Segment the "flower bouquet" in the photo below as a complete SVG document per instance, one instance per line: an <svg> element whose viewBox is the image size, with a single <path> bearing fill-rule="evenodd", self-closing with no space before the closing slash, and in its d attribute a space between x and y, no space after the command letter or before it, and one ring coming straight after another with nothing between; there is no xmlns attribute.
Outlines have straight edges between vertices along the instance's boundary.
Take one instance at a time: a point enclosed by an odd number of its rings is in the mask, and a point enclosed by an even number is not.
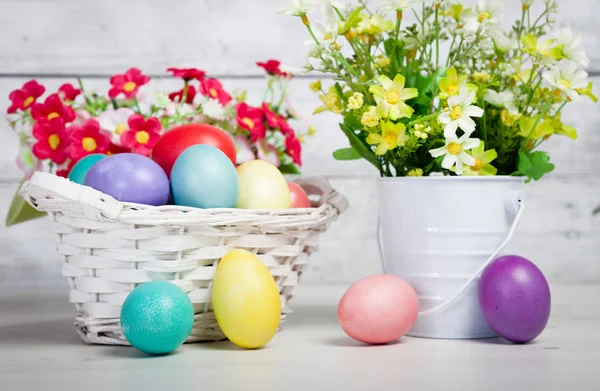
<svg viewBox="0 0 600 391"><path fill-rule="evenodd" d="M377 168L382 176L473 175L512 175L537 180L554 169L549 155L539 148L551 137L577 138L577 130L562 121L561 112L567 104L579 101L583 95L597 102L585 70L588 60L580 45L580 36L566 28L553 32L557 3L553 0L523 0L521 14L508 31L500 27L502 3L495 0L481 0L471 8L453 0L388 0L378 9L374 9L364 0L354 7L337 0L321 0L324 22L312 23L308 16L315 10L313 1L297 0L289 7L282 8L279 12L299 17L307 29L310 40L305 71L332 74L335 82L326 89L319 80L310 84L323 103L315 112L329 111L344 116L340 126L350 142L350 147L334 151L334 157L340 160L365 159ZM406 24L405 14L415 19L415 23Z"/></svg>
<svg viewBox="0 0 600 391"><path fill-rule="evenodd" d="M217 79L207 77L204 71L193 68L167 68L168 73L182 81L182 89L169 93L158 92L152 100L142 89L151 79L136 68L110 78L110 88L105 96L86 89L80 79L77 86L67 83L42 100L46 88L35 80L28 81L21 88L10 92L11 106L7 109L9 125L17 132L20 142L17 164L24 172L26 181L36 171L45 171L66 177L73 166L82 158L91 154L114 154L128 152L149 156L153 146L162 134L174 126L190 123L206 123L227 131L232 137L236 146L238 164L257 158L265 160L277 166L282 173L298 174L301 163L301 144L306 134L314 134L314 126L309 126L307 132L296 132L288 121L299 116L289 103L289 83L293 76L276 60L256 63L267 73L267 86L261 106L252 106L246 102L246 91L238 91L232 96ZM5 223L10 225L44 215L33 209L16 193Z"/></svg>

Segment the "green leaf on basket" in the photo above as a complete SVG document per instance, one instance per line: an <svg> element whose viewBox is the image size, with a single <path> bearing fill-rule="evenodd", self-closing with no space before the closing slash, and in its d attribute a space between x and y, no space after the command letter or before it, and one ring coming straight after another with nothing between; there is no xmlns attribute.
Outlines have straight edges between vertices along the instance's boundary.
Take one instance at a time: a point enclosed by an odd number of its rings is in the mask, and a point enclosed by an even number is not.
<svg viewBox="0 0 600 391"><path fill-rule="evenodd" d="M5 223L7 227L9 227L20 223L42 217L47 214L46 213L38 211L28 204L22 197L19 193L19 190L23 182L22 181L14 195L7 215Z"/></svg>
<svg viewBox="0 0 600 391"><path fill-rule="evenodd" d="M348 147L350 148L345 148L339 149L333 152L333 157L337 160L357 160L362 158L361 154L352 147Z"/></svg>
<svg viewBox="0 0 600 391"><path fill-rule="evenodd" d="M282 174L301 174L301 172L295 164L291 163L287 164L283 164L279 166L279 169Z"/></svg>

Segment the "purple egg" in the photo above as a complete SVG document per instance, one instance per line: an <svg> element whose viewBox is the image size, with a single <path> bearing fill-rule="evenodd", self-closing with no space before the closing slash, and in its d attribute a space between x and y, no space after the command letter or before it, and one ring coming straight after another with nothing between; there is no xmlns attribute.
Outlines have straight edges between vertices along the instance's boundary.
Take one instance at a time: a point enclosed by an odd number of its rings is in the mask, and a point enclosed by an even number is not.
<svg viewBox="0 0 600 391"><path fill-rule="evenodd" d="M541 334L547 324L551 309L551 296L549 286L545 277L536 265L527 259L516 255L507 255L496 259L483 271L479 284L479 303L484 317L491 328L500 336L512 342L519 343L525 343L531 341Z"/></svg>
<svg viewBox="0 0 600 391"><path fill-rule="evenodd" d="M85 177L84 184L113 197L119 201L157 206L164 205L168 202L170 191L169 180L162 168L152 160L139 154L125 153L110 156L93 165Z"/></svg>

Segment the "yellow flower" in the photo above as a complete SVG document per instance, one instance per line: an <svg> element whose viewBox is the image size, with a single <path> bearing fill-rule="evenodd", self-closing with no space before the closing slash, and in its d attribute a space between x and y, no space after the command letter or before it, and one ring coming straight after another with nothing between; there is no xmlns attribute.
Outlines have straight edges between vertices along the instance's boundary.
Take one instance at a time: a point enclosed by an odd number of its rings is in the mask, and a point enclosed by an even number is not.
<svg viewBox="0 0 600 391"><path fill-rule="evenodd" d="M323 106L317 108L314 113L317 114L325 111L329 111L336 114L341 114L343 111L342 105L338 95L336 91L335 92L335 87L331 87L326 94L319 95L319 99L323 102Z"/></svg>
<svg viewBox="0 0 600 391"><path fill-rule="evenodd" d="M489 74L485 72L474 72L472 76L473 79L480 82L488 82L490 79L490 74Z"/></svg>
<svg viewBox="0 0 600 391"><path fill-rule="evenodd" d="M378 14L374 14L370 16L363 14L361 16L361 20L355 30L357 34L376 35L386 31L392 30L394 27L394 22L387 20L389 21L384 20L383 16Z"/></svg>
<svg viewBox="0 0 600 391"><path fill-rule="evenodd" d="M560 48L556 46L552 47L555 41L554 39L550 39L543 41L538 41L538 38L532 34L527 34L521 38L521 42L523 45L523 51L536 57L541 58L545 57L554 59L555 60L560 60L562 57L562 52Z"/></svg>
<svg viewBox="0 0 600 391"><path fill-rule="evenodd" d="M382 56L376 60L375 67L378 68L383 68L388 66L392 63L391 62L390 58Z"/></svg>
<svg viewBox="0 0 600 391"><path fill-rule="evenodd" d="M461 18L461 17L463 9L463 5L456 3L458 4L454 4L446 11L442 13L444 14L451 17L452 18L458 23Z"/></svg>
<svg viewBox="0 0 600 391"><path fill-rule="evenodd" d="M368 110L363 113L361 120L361 124L367 127L376 127L379 123L380 118L376 111L376 107L370 106Z"/></svg>
<svg viewBox="0 0 600 391"><path fill-rule="evenodd" d="M414 98L418 96L418 90L415 88L404 88L405 82L404 76L397 74L393 81L383 74L377 78L381 86L377 85L370 86L369 91L373 94L377 104L377 114L382 118L387 117L393 120L405 117L411 117L414 111L411 107L407 105L404 101Z"/></svg>
<svg viewBox="0 0 600 391"><path fill-rule="evenodd" d="M470 92L476 91L477 87L471 84L466 84L467 75L458 75L458 74L455 68L449 68L446 73L446 76L439 81L439 86L440 90L439 99L447 99L451 96L458 95L462 86L467 86Z"/></svg>
<svg viewBox="0 0 600 391"><path fill-rule="evenodd" d="M316 134L317 130L316 126L311 124L311 125L308 126L308 135L310 136L314 136Z"/></svg>
<svg viewBox="0 0 600 391"><path fill-rule="evenodd" d="M356 92L353 95L348 98L348 106L347 104L348 109L354 110L358 110L359 109L363 106L364 102L364 96L362 93Z"/></svg>
<svg viewBox="0 0 600 391"><path fill-rule="evenodd" d="M423 170L419 168L418 168L410 170L407 174L407 176L412 177L419 177L423 176Z"/></svg>
<svg viewBox="0 0 600 391"><path fill-rule="evenodd" d="M371 133L366 140L369 145L377 145L375 152L376 155L384 155L387 151L392 150L399 146L403 146L410 137L406 134L406 129L405 125L401 123L395 124L390 121L384 121L381 125L381 133Z"/></svg>
<svg viewBox="0 0 600 391"><path fill-rule="evenodd" d="M576 89L576 91L579 95L583 95L587 96L595 103L597 103L598 99L593 93L592 90L593 85L590 81L585 89L582 88Z"/></svg>
<svg viewBox="0 0 600 391"><path fill-rule="evenodd" d="M511 114L507 109L503 109L501 113L501 120L504 125L508 127L511 127L516 124L519 119L521 118L521 114L519 113L515 114Z"/></svg>
<svg viewBox="0 0 600 391"><path fill-rule="evenodd" d="M566 136L574 140L577 139L577 133L576 129L561 122L561 113L558 113L552 120L551 122L554 129L554 134Z"/></svg>
<svg viewBox="0 0 600 391"><path fill-rule="evenodd" d="M318 80L311 82L309 85L312 91L317 92L321 91L322 87L321 80Z"/></svg>
<svg viewBox="0 0 600 391"><path fill-rule="evenodd" d="M466 153L472 156L475 160L475 164L471 166L465 166L463 169L463 175L470 176L491 176L496 175L497 169L493 166L490 163L497 158L497 152L493 149L485 151L485 146L482 140L479 146Z"/></svg>
<svg viewBox="0 0 600 391"><path fill-rule="evenodd" d="M532 118L524 116L520 118L519 123L520 132L518 133L523 137L528 137L535 140L552 135L554 132L554 128L551 120L546 120L538 122L536 129L532 131L534 125L537 120L537 117Z"/></svg>

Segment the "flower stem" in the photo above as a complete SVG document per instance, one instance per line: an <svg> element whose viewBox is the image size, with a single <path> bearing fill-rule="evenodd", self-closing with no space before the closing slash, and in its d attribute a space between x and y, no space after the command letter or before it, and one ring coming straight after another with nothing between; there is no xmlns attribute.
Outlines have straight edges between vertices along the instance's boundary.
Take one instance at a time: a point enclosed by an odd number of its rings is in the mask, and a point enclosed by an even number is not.
<svg viewBox="0 0 600 391"><path fill-rule="evenodd" d="M436 49L436 60L435 64L437 69L439 66L439 31L438 12L438 7L436 7L435 10L435 29Z"/></svg>
<svg viewBox="0 0 600 391"><path fill-rule="evenodd" d="M187 102L188 85L188 80L184 81L184 86L181 101L178 103L182 104ZM138 109L139 111L139 107L138 105Z"/></svg>
<svg viewBox="0 0 600 391"><path fill-rule="evenodd" d="M517 36L518 47L520 50L521 46L521 38L524 28L524 26L523 26L526 14L526 10L523 10L522 12L521 21L519 26L519 30Z"/></svg>
<svg viewBox="0 0 600 391"><path fill-rule="evenodd" d="M319 41L315 35L310 25L310 23L306 24L305 22L305 25L309 32L311 36L317 45L320 45L320 43ZM308 18L307 21L308 23Z"/></svg>
<svg viewBox="0 0 600 391"><path fill-rule="evenodd" d="M552 118L553 119L555 119L562 110L566 105L568 102L569 101L565 101L557 110L554 114Z"/></svg>
<svg viewBox="0 0 600 391"><path fill-rule="evenodd" d="M451 43L447 58L446 65L445 67L448 68L450 61L450 60L452 56L452 50L453 50L456 39L456 34L454 34Z"/></svg>
<svg viewBox="0 0 600 391"><path fill-rule="evenodd" d="M139 105L139 103L136 96L135 98L134 96L134 103L137 110L138 114L141 114L141 109Z"/></svg>
<svg viewBox="0 0 600 391"><path fill-rule="evenodd" d="M548 101L543 107L527 137L528 142L528 144L531 139L531 136L537 127L542 118L547 112L552 104L554 100L552 96Z"/></svg>

